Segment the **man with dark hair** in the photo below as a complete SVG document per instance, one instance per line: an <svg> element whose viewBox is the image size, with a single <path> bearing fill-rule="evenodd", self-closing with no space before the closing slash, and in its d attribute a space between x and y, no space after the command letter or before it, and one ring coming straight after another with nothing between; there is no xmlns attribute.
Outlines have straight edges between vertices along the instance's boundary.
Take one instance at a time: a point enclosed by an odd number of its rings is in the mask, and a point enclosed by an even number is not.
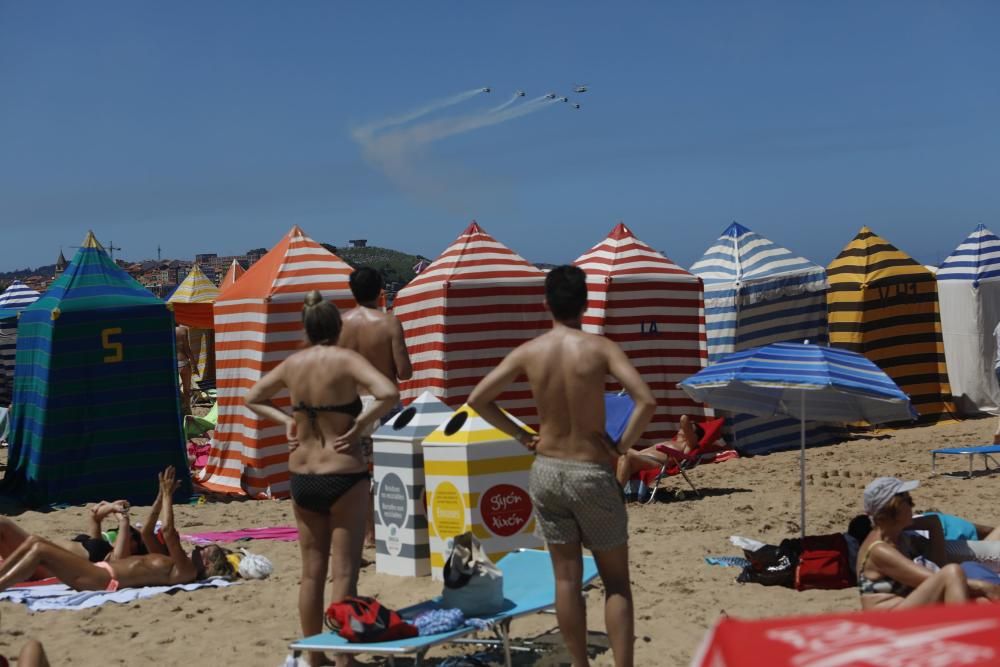
<svg viewBox="0 0 1000 667"><path fill-rule="evenodd" d="M402 326L396 317L379 309L378 300L383 288L383 280L378 271L369 267L360 267L349 276L349 284L358 306L342 313L342 329L338 342L339 346L354 350L363 356L384 375L397 384L412 377L412 367L404 339ZM381 425L377 420L363 437L366 454L370 462L371 446L371 434ZM372 508L370 508L366 542L370 545L374 545L374 525ZM361 398L365 406L374 401L374 397L362 393ZM394 415L398 408L382 419L382 424Z"/></svg>
<svg viewBox="0 0 1000 667"><path fill-rule="evenodd" d="M633 665L634 622L628 564L627 519L623 493L614 476L616 458L635 444L656 410L653 394L620 348L608 338L581 332L581 320L587 305L586 275L576 266L559 266L546 275L546 305L553 317L552 330L516 348L475 387L468 401L471 407L489 422L538 454L531 471L529 490L538 524L547 542L556 580L556 609L559 626L575 667L588 665L586 611L581 592L582 566L581 544L592 551L605 587L605 623L617 667ZM506 387L520 375L526 375L538 406L541 427L536 437L514 423L494 402ZM631 395L636 407L617 446L605 433L604 383L607 375L613 375Z"/></svg>

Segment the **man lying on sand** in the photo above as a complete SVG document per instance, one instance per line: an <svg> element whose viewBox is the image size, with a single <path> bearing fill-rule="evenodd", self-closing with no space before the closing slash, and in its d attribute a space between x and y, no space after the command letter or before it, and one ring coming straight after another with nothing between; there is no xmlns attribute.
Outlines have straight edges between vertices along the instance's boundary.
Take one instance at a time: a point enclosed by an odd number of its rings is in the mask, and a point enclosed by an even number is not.
<svg viewBox="0 0 1000 667"><path fill-rule="evenodd" d="M128 556L112 561L102 561L95 563L36 535L29 536L0 564L0 590L4 590L16 584L30 579L40 568L76 590L103 590L112 591L127 587L185 584L213 576L232 576L233 568L227 559L225 550L216 545L195 548L189 557L182 548L174 523L172 495L179 486L172 465L159 475L159 496L156 503L162 505L163 519L161 532L165 554L156 552L143 555ZM158 541L150 528L148 542L144 526L143 537L147 548ZM155 524L156 516L148 524Z"/></svg>

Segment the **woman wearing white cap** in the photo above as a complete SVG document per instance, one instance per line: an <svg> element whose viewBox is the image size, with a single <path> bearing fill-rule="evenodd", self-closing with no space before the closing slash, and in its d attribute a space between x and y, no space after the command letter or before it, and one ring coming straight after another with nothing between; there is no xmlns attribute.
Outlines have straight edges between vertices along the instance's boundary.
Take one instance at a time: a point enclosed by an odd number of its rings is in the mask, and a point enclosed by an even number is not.
<svg viewBox="0 0 1000 667"><path fill-rule="evenodd" d="M919 486L918 481L905 481L892 477L879 477L869 484L864 490L864 509L872 521L874 527L860 548L857 572L862 609L874 609L904 608L937 603L962 603L973 597L987 597L1000 600L1000 587L977 580L968 580L958 564L949 564L935 572L916 564L901 552L898 545L903 531L913 524L913 500L908 493ZM936 520L930 525L932 545L941 545L939 562L943 562L943 534Z"/></svg>

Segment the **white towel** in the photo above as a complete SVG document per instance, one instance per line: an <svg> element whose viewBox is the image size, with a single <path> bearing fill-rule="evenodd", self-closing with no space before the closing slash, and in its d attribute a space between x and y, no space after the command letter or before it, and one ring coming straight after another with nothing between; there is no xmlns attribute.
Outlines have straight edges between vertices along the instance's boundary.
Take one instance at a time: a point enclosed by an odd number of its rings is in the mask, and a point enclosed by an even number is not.
<svg viewBox="0 0 1000 667"><path fill-rule="evenodd" d="M57 584L14 588L0 592L0 599L25 604L31 612L66 609L75 610L96 607L108 602L125 603L154 596L161 593L178 590L191 591L206 587L225 587L237 583L218 577L189 584L181 584L169 586L155 586L136 588L123 588L113 592L103 591L76 591L64 584Z"/></svg>

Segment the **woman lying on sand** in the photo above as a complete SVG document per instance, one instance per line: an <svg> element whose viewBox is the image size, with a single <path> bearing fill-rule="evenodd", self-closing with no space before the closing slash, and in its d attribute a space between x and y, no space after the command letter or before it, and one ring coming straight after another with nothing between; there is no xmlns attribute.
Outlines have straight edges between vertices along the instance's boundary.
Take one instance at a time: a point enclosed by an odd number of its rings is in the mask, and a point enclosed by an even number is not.
<svg viewBox="0 0 1000 667"><path fill-rule="evenodd" d="M75 536L72 541L60 546L77 555L87 557L90 562L110 561L136 554L146 554L147 550L138 531L129 525L128 505L127 501L119 500L112 502L103 501L90 508L89 525L88 533ZM30 537L29 533L20 527L9 517L0 517L0 561L5 560ZM117 515L117 534L112 543L107 542L102 532L103 522L111 514ZM43 568L39 568L31 578L36 579L46 578L51 575Z"/></svg>
<svg viewBox="0 0 1000 667"><path fill-rule="evenodd" d="M214 576L232 576L233 568L227 559L225 550L216 545L195 548L189 557L183 550L174 524L172 495L178 487L173 467L168 467L159 477L159 495L153 508L162 506L163 518L161 533L163 540L162 547L152 531L157 519L155 514L143 529L143 541L153 553L123 557L116 560L93 563L87 558L74 553L36 535L29 535L0 565L0 591L29 579L40 569L76 590L101 590L114 591L124 587L184 584Z"/></svg>
<svg viewBox="0 0 1000 667"><path fill-rule="evenodd" d="M935 572L916 564L901 552L899 547L903 531L911 527L928 531L930 535L930 558L937 563L945 562L943 531L938 518L931 516L913 520L913 500L908 493L920 484L915 481L903 481L893 477L880 477L869 484L864 491L864 511L871 517L873 528L860 547L857 570L862 609L884 609L905 608L937 603L962 603L974 597L983 597L1000 601L1000 587L978 580L967 580L962 568L956 564L949 564Z"/></svg>
<svg viewBox="0 0 1000 667"><path fill-rule="evenodd" d="M323 592L329 563L331 571L331 601L336 602L350 595L356 595L367 513L370 502L370 479L359 438L374 421L398 403L399 395L395 385L360 354L336 345L342 328L338 308L315 290L306 296L302 318L310 348L294 353L257 382L244 398L249 409L264 418L285 424L289 445L290 488L299 535L302 563L299 598L300 623L305 636L315 635L323 630ZM293 409L290 415L272 404L270 399L283 389L288 389ZM359 396L361 388L377 399L365 409ZM321 653L310 653L311 665L325 664ZM339 655L336 665L356 664L350 656Z"/></svg>

